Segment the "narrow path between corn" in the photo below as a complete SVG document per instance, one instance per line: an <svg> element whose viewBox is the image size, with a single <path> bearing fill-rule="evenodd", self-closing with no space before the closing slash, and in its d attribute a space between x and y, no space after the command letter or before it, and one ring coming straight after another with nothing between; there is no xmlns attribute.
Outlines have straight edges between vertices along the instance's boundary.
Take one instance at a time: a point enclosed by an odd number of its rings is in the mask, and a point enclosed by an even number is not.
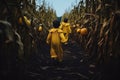
<svg viewBox="0 0 120 80"><path fill-rule="evenodd" d="M39 44L38 47L38 52L36 54L32 55L32 56L29 62L26 66L25 75L26 75L25 80L90 80L91 73L90 75L89 70L89 65L87 63L87 59L85 59L86 57L84 56L85 54L80 45L78 44L74 41L70 41L67 45L63 45L64 55L64 57L63 62L55 62L50 59L49 50L49 46L45 43L41 43L44 44L44 45Z"/></svg>

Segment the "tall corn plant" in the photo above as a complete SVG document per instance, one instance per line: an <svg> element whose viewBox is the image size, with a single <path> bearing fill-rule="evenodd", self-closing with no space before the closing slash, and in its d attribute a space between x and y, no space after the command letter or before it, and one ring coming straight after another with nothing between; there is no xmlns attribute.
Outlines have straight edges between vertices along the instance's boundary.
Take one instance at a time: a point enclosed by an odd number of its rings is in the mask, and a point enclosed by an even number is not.
<svg viewBox="0 0 120 80"><path fill-rule="evenodd" d="M16 1L12 0L7 2L7 4L8 2L10 6L7 7L11 9L10 10L12 16L13 17L9 18L13 20L10 20L12 24L16 29L14 30L17 30L20 35L22 39L22 41L24 45L24 53L26 60L27 60L32 53L34 48L34 45L37 39L37 36L39 35L35 34L39 31L37 31L37 27L39 27L39 24L42 24L40 23L44 24L43 29L43 31L42 31L40 36L39 37L43 40L45 41L48 30L49 29L48 24L49 23L51 24L53 19L57 18L56 17L56 14L54 10L53 9L49 7L49 9L47 9L47 7L45 6L47 6L44 1L40 3L44 3L41 5L40 4L39 11L37 11L36 3L35 0L18 0ZM31 21L31 25L29 26L25 25L27 24L21 25L19 24L18 19L18 18L22 16L23 20L23 23L25 23L23 16L25 16L23 15L27 16L27 18ZM36 22L33 21L36 19ZM45 16L48 15L50 16Z"/></svg>
<svg viewBox="0 0 120 80"><path fill-rule="evenodd" d="M87 28L89 32L87 36L82 36L77 33L73 33L76 34L77 34L77 41L81 43L79 44L84 44L81 46L83 46L86 52L86 53L90 59L96 61L96 63L100 63L109 62L112 57L118 57L120 53L118 48L120 43L119 40L120 36L119 34L120 28L118 26L119 18L120 20L119 13L119 8L118 4L119 2L118 0L116 1L102 0L104 1L99 0L93 1L95 0L86 0L85 8L81 8L84 9L85 9L85 13L79 12L79 14L77 15L76 8L75 8L71 11L70 16L71 21L74 21L78 19L73 15L79 16L80 15L82 16L79 18L79 22L77 22L81 25L78 27L83 27L83 26ZM80 8L77 9L81 10Z"/></svg>

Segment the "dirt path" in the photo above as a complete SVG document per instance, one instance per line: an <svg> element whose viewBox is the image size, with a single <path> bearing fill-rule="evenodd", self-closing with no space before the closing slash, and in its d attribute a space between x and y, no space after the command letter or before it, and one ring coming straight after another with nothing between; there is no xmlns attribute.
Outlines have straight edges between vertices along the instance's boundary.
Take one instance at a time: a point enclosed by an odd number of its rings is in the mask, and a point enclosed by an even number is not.
<svg viewBox="0 0 120 80"><path fill-rule="evenodd" d="M89 80L90 77L88 64L84 61L84 53L81 48L75 41L71 41L68 45L63 45L64 53L64 57L63 62L60 63L51 61L49 53L49 49L48 45L45 44L44 46L39 46L38 53L32 57L29 63L27 64L25 73L27 77L26 76L26 80Z"/></svg>

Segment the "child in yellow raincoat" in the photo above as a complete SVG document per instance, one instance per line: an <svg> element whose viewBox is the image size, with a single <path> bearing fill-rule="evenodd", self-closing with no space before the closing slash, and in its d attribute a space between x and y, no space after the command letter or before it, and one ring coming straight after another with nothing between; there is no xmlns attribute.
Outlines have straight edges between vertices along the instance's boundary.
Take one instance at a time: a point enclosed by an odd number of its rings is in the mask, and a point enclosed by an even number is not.
<svg viewBox="0 0 120 80"><path fill-rule="evenodd" d="M62 30L60 28L59 30L60 22L56 20L54 21L53 22L53 27L55 28L50 29L48 34L46 42L50 45L50 54L52 59L56 59L61 62L63 58L63 51L61 43L63 43L67 41L67 38L66 40Z"/></svg>
<svg viewBox="0 0 120 80"><path fill-rule="evenodd" d="M63 30L64 35L68 42L69 35L71 32L71 27L69 22L68 24L68 19L66 18L65 17L63 23L62 21L59 28L62 30Z"/></svg>

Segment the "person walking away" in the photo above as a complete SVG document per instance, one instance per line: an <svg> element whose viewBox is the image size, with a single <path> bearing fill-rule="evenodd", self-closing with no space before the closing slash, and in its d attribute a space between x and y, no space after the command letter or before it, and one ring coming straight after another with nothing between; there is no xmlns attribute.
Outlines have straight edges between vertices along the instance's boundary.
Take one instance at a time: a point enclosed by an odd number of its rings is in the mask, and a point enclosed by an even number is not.
<svg viewBox="0 0 120 80"><path fill-rule="evenodd" d="M67 40L67 42L65 43L66 45L69 39L69 35L71 32L71 28L70 23L69 23L67 18L64 18L64 19L63 23L62 21L59 28L62 30L63 30L64 35Z"/></svg>
<svg viewBox="0 0 120 80"><path fill-rule="evenodd" d="M55 28L50 29L48 34L47 37L46 41L48 45L49 43L50 47L50 54L51 58L59 61L60 62L61 62L63 58L63 54L62 43L65 43L67 40L64 35L62 30L60 28L59 30L60 22L58 20L54 20L53 23L53 27Z"/></svg>

